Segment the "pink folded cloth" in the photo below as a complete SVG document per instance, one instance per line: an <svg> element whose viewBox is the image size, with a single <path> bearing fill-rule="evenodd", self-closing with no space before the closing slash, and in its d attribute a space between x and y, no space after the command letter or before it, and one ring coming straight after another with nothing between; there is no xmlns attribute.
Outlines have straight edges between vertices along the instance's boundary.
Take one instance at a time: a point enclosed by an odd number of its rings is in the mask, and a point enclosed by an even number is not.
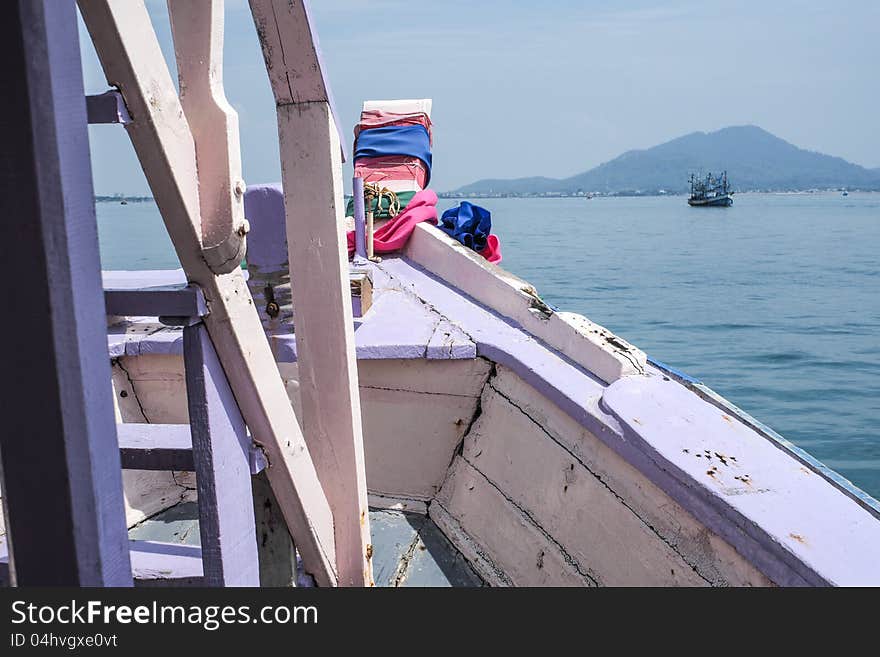
<svg viewBox="0 0 880 657"><path fill-rule="evenodd" d="M495 263L502 261L502 256L500 242L497 236L493 234L491 234L486 237L487 240L485 248L481 251L476 251L490 262Z"/></svg>
<svg viewBox="0 0 880 657"><path fill-rule="evenodd" d="M356 159L354 175L361 178L366 182L381 183L391 180L415 181L420 188L424 188L427 180L427 174L424 164L420 159L413 157L393 155L374 157L364 157Z"/></svg>
<svg viewBox="0 0 880 657"><path fill-rule="evenodd" d="M416 113L406 113L406 114L387 112L380 110L363 110L359 124L355 126L354 132L356 140L362 130L373 128L394 126L401 125L420 125L424 126L428 133L432 144L432 123L429 116L425 113L420 112Z"/></svg>
<svg viewBox="0 0 880 657"><path fill-rule="evenodd" d="M398 250L404 247L417 223L428 221L433 224L437 225L437 213L436 209L437 195L433 190L422 190L414 195L403 211L380 228L374 232L374 253L385 253ZM349 258L353 255L355 247L355 231L348 231L347 236Z"/></svg>

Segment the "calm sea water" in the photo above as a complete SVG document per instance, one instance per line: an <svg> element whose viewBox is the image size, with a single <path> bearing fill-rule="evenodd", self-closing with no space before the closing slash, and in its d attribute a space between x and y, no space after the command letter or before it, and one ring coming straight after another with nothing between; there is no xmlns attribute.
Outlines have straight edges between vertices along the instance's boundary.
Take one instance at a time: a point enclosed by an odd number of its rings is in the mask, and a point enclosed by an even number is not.
<svg viewBox="0 0 880 657"><path fill-rule="evenodd" d="M732 208L689 208L682 197L566 199L484 199L477 202L492 211L494 231L502 238L505 268L533 283L545 299L558 308L581 313L618 333L654 357L694 376L880 499L880 239L880 194L851 194L845 198L837 194L781 195L739 194ZM179 267L154 204L97 204L104 269L156 269ZM441 199L441 210L455 202Z"/></svg>

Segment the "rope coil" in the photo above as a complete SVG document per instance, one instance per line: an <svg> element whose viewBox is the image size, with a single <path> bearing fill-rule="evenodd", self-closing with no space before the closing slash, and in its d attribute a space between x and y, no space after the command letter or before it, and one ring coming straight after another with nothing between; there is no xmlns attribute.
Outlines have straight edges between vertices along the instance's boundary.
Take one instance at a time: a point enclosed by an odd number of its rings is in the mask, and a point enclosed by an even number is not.
<svg viewBox="0 0 880 657"><path fill-rule="evenodd" d="M383 197L387 197L389 205L388 210L388 215L392 218L396 217L400 211L400 202L396 194L391 190L376 183L364 183L364 193L368 212L371 212L372 204L372 200L376 198L376 213L381 212Z"/></svg>

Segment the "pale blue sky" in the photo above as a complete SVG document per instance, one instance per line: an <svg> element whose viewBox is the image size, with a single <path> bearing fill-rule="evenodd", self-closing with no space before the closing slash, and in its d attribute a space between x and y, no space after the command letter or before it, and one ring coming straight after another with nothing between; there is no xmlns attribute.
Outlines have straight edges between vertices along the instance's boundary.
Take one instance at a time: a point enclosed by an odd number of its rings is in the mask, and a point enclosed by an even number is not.
<svg viewBox="0 0 880 657"><path fill-rule="evenodd" d="M880 168L880 132L876 127L880 101L877 67L880 60L880 1L821 2L778 0L576 2L572 0L529 2L490 0L312 0L312 8L348 148L363 99L429 97L434 99L435 142L433 188L444 191L478 179L541 175L563 177L579 173L634 148L645 148L695 130L709 131L730 125L756 124L801 147L837 155L864 166ZM225 63L226 93L240 117L244 174L249 183L280 179L274 106L254 28L245 0L227 0ZM150 193L122 129L116 126L91 127L96 193ZM83 27L80 28L87 93L101 92L107 87ZM167 58L173 58L164 0L147 0Z"/></svg>

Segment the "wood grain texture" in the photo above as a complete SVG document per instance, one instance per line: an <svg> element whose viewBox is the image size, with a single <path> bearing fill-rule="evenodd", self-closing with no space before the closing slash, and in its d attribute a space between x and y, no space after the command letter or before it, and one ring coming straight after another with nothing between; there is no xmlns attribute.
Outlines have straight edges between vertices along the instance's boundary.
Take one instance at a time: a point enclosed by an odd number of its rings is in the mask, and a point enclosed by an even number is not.
<svg viewBox="0 0 880 657"><path fill-rule="evenodd" d="M200 324L184 328L184 354L191 435L199 503L199 522L205 582L207 586L259 586L259 573L254 514L251 502L250 440L243 420L205 327Z"/></svg>
<svg viewBox="0 0 880 657"><path fill-rule="evenodd" d="M194 142L199 183L203 256L214 272L226 273L238 267L245 254L247 226L243 208L244 184L242 179L239 140L238 115L226 99L223 84L223 35L224 21L222 0L169 0L168 5L178 71L181 102Z"/></svg>
<svg viewBox="0 0 880 657"><path fill-rule="evenodd" d="M105 337L105 323L84 94L74 3L70 0L23 0L6 4L0 28L0 50L4 64L4 91L0 106L0 129L4 135L0 149L0 208L9 245L3 262L16 283L3 285L3 303L27 323L3 322L3 370L11 385L5 386L0 450L4 467L4 492L12 559L12 580L20 585L130 586L132 582L124 515L121 475Z"/></svg>
<svg viewBox="0 0 880 657"><path fill-rule="evenodd" d="M133 119L126 127L188 280L200 284L211 312L205 321L238 403L255 440L263 446L270 463L268 475L308 571L312 573L320 585L336 584L333 517L286 393L241 270L216 275L202 257L201 218L194 142L143 1L129 0L80 0L79 6L110 84L119 86Z"/></svg>
<svg viewBox="0 0 880 657"><path fill-rule="evenodd" d="M303 3L252 0L251 4L277 106L293 310L300 375L304 433L334 516L339 584L359 587L372 583L369 542L369 522L360 406L347 256L347 243L343 229L343 200L341 147L311 30Z"/></svg>
<svg viewBox="0 0 880 657"><path fill-rule="evenodd" d="M123 469L131 469L165 471L194 471L194 466L190 430L187 425L164 424L125 423L117 425L121 461Z"/></svg>

